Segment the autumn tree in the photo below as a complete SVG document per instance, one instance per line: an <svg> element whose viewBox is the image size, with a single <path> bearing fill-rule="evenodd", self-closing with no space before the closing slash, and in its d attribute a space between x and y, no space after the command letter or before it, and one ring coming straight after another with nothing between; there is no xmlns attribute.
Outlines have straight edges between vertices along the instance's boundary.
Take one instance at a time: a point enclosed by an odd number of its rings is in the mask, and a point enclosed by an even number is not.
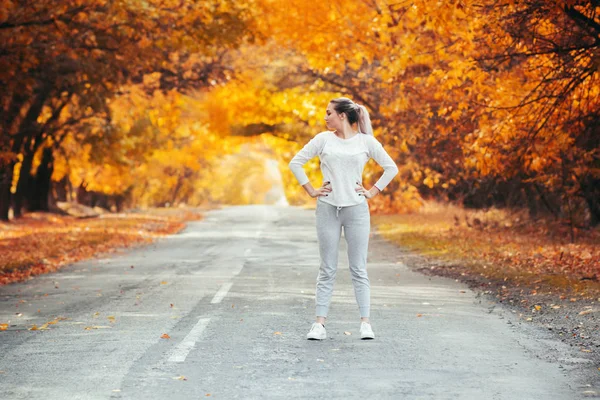
<svg viewBox="0 0 600 400"><path fill-rule="evenodd" d="M104 0L59 2L53 1L28 2L3 0L0 6L0 33L2 46L0 52L0 79L3 85L0 160L0 219L8 219L13 179L18 177L14 199L15 214L19 215L25 200L46 197L47 193L30 193L33 187L50 187L47 183L40 186L41 182L32 183L32 160L41 148L48 148L35 178L47 180L51 173L54 152L72 132L94 135L110 134L110 110L106 101L122 92L124 85L141 83L148 74L159 73L158 90L176 89L183 92L209 86L234 74L221 62L224 54L244 40L251 40L252 15L247 10L248 4L239 5L232 1L206 2L180 1L108 1ZM93 130L100 120L106 121L105 129ZM15 177L15 167L19 161L20 167Z"/></svg>
<svg viewBox="0 0 600 400"><path fill-rule="evenodd" d="M401 167L400 177L378 199L388 209L401 208L404 200L400 193L417 190L421 195L461 201L470 206L527 206L532 212L543 211L571 219L589 214L592 226L598 223L598 197L597 72L598 4L593 1L509 1L499 2L451 1L441 3L422 1L400 2L372 1L356 2L332 1L324 3L266 0L262 4L265 17L258 26L268 33L285 58L266 61L267 78L274 87L272 99L295 88L305 93L303 107L325 107L317 94L346 95L367 106L372 114L378 136L391 150ZM263 126L268 131L287 129L277 123ZM298 131L290 137L304 142L307 134ZM272 73L277 65L283 73Z"/></svg>

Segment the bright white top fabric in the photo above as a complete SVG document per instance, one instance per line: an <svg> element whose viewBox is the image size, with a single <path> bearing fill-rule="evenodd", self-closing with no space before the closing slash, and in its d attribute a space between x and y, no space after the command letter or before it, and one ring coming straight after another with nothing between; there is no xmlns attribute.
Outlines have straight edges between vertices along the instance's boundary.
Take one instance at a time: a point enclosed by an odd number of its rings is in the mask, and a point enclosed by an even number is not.
<svg viewBox="0 0 600 400"><path fill-rule="evenodd" d="M331 182L331 192L326 196L320 196L320 200L333 205L341 207L356 205L366 201L366 198L355 191L358 182L362 183L362 176L365 164L371 157L385 170L375 185L381 192L386 187L398 172L398 167L377 139L370 135L359 133L348 139L339 138L333 131L325 131L317 134L297 153L289 163L289 167L301 186L310 182L302 166L318 154L320 161L320 167L323 177L323 182Z"/></svg>

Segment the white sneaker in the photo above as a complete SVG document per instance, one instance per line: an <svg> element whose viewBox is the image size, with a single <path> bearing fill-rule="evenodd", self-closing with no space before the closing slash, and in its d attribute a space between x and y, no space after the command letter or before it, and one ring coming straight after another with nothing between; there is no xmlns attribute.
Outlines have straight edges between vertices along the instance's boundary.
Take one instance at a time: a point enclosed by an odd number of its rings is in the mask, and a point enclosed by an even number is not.
<svg viewBox="0 0 600 400"><path fill-rule="evenodd" d="M374 339L374 334L370 323L365 322L361 322L360 331L360 336L362 340L369 339Z"/></svg>
<svg viewBox="0 0 600 400"><path fill-rule="evenodd" d="M307 335L307 339L310 340L322 340L326 339L326 331L323 325L319 323L315 322L316 323L313 323L309 332Z"/></svg>

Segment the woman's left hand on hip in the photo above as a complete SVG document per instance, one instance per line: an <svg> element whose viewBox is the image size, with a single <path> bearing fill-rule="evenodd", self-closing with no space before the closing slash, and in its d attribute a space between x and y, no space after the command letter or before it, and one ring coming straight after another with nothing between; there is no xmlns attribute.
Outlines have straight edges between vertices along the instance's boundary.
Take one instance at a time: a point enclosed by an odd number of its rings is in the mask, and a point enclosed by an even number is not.
<svg viewBox="0 0 600 400"><path fill-rule="evenodd" d="M368 199L369 199L375 196L374 195L371 191L367 190L363 187L361 183L357 182L355 183L358 185L356 189L355 190L359 195L363 195Z"/></svg>

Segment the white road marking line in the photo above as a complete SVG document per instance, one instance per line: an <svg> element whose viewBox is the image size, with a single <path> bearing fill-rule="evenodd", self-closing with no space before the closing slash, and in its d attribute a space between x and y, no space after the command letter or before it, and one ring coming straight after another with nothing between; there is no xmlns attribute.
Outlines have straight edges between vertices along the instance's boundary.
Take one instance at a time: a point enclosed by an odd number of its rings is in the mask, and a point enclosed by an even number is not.
<svg viewBox="0 0 600 400"><path fill-rule="evenodd" d="M223 284L219 290L215 295L211 301L211 304L215 304L220 303L227 294L233 284L232 282L228 282L228 283Z"/></svg>
<svg viewBox="0 0 600 400"><path fill-rule="evenodd" d="M51 279L55 280L66 279L76 279L85 278L85 275L72 275L62 274L58 274L51 278Z"/></svg>
<svg viewBox="0 0 600 400"><path fill-rule="evenodd" d="M111 314L116 316L123 317L152 317L150 318L157 317L162 317L166 314L150 314L146 313L128 312L115 312Z"/></svg>
<svg viewBox="0 0 600 400"><path fill-rule="evenodd" d="M223 284L219 290L215 295L211 301L211 304L217 304L221 302L231 288L233 284L232 282L228 282ZM244 262L242 262L236 270L232 270L232 277L236 276L240 273L244 266ZM246 248L244 255L246 257L252 252L252 248ZM263 232L258 230L257 237Z"/></svg>
<svg viewBox="0 0 600 400"><path fill-rule="evenodd" d="M232 271L232 277L234 277L238 275L240 273L244 266L244 263L240 263L240 264L237 269Z"/></svg>
<svg viewBox="0 0 600 400"><path fill-rule="evenodd" d="M170 362L184 362L187 356L192 349L199 338L210 321L210 318L200 318L198 322L192 329L188 334L182 341L173 351L168 360Z"/></svg>

